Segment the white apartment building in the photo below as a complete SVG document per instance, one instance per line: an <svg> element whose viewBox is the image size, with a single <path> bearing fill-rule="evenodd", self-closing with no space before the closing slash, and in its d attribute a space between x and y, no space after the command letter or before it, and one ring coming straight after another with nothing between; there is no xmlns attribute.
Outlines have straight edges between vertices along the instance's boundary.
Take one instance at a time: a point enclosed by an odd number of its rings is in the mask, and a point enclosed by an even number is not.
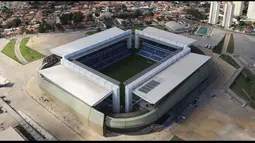
<svg viewBox="0 0 255 143"><path fill-rule="evenodd" d="M210 10L210 11L208 23L215 24L217 24L219 19L219 14L220 6L220 2L216 1L212 2L211 1Z"/></svg>
<svg viewBox="0 0 255 143"><path fill-rule="evenodd" d="M247 17L250 19L255 19L255 1L250 1L249 4L247 13Z"/></svg>
<svg viewBox="0 0 255 143"><path fill-rule="evenodd" d="M244 8L244 2L242 1L236 1L234 2L233 2L235 6L234 15L235 16L241 16Z"/></svg>
<svg viewBox="0 0 255 143"><path fill-rule="evenodd" d="M233 17L235 8L235 5L234 4L229 2L230 3L225 4L224 7L224 13L223 18L222 25L224 28L228 28L231 27L233 21Z"/></svg>

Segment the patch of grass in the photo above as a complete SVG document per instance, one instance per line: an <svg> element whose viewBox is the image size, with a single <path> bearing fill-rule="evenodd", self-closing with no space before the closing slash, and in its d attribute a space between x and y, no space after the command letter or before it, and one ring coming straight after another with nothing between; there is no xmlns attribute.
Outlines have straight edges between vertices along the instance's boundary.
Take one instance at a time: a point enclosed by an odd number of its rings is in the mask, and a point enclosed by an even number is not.
<svg viewBox="0 0 255 143"><path fill-rule="evenodd" d="M227 55L223 54L219 57L222 59L227 62L227 63L231 65L235 68L238 69L240 66L235 62L233 58Z"/></svg>
<svg viewBox="0 0 255 143"><path fill-rule="evenodd" d="M184 141L184 140L175 135L175 137L174 135L171 139L171 141Z"/></svg>
<svg viewBox="0 0 255 143"><path fill-rule="evenodd" d="M236 27L235 25L233 30L237 30L242 31L244 27L244 26L237 25Z"/></svg>
<svg viewBox="0 0 255 143"><path fill-rule="evenodd" d="M137 30L142 30L146 28L148 26L139 25L135 25L137 26L129 27L122 28L123 30L127 30L131 29L132 31Z"/></svg>
<svg viewBox="0 0 255 143"><path fill-rule="evenodd" d="M229 44L228 42L227 52L233 54L234 52L234 41L233 34L231 34L230 37Z"/></svg>
<svg viewBox="0 0 255 143"><path fill-rule="evenodd" d="M135 75L142 71L150 66L155 63L155 62L149 59L147 59L138 55L134 52L131 55L111 65L100 71L102 73L120 82L121 82L120 89L120 95L121 105L124 105L125 95L125 91L124 87L123 82L129 79Z"/></svg>
<svg viewBox="0 0 255 143"><path fill-rule="evenodd" d="M20 63L21 63L17 57L16 56L14 51L14 47L17 39L12 39L4 48L1 52L3 53L7 56Z"/></svg>
<svg viewBox="0 0 255 143"><path fill-rule="evenodd" d="M199 26L196 26L193 31L194 34L197 30Z"/></svg>
<svg viewBox="0 0 255 143"><path fill-rule="evenodd" d="M249 95L251 98L251 99L255 101L255 75L248 70L249 69L244 68L238 76L233 83L230 88L241 97L246 100L250 102L248 103L252 106L251 107L255 108L255 102L250 101L249 99L242 89L246 89L245 90Z"/></svg>
<svg viewBox="0 0 255 143"><path fill-rule="evenodd" d="M44 57L45 56L40 53L32 49L27 46L26 45L30 38L31 37L26 37L28 38L23 38L20 43L20 48L19 46L21 54L28 62L30 62L40 59Z"/></svg>
<svg viewBox="0 0 255 143"><path fill-rule="evenodd" d="M107 67L101 71L103 73L121 82L123 82L130 78L141 71L145 69L154 63L156 63L155 62L140 56L135 53L132 53L131 55L126 58L115 63ZM149 61L150 63L147 62Z"/></svg>
<svg viewBox="0 0 255 143"><path fill-rule="evenodd" d="M86 33L88 35L92 35L98 32L96 31L90 31Z"/></svg>
<svg viewBox="0 0 255 143"><path fill-rule="evenodd" d="M148 26L152 27L166 31L167 31L169 30L165 27L160 25L150 25Z"/></svg>
<svg viewBox="0 0 255 143"><path fill-rule="evenodd" d="M224 44L224 42L226 34L219 43L213 50L214 53L221 54L222 52L222 51Z"/></svg>

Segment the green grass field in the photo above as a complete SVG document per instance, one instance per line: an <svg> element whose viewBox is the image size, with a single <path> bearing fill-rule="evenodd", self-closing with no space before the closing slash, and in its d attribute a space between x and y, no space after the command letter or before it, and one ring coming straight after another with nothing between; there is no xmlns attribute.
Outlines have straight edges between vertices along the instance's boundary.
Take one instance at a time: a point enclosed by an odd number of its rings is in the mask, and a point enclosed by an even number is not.
<svg viewBox="0 0 255 143"><path fill-rule="evenodd" d="M20 43L20 51L23 57L29 62L31 62L39 59L43 57L45 56L40 53L32 49L27 46L26 45L29 39L31 38L27 37L27 38L23 38Z"/></svg>
<svg viewBox="0 0 255 143"><path fill-rule="evenodd" d="M248 70L244 68L240 74L236 79L231 86L231 89L235 92L241 97L248 101L253 108L255 109L255 102L252 102L255 101L255 75L254 75ZM250 100L250 102L249 99L249 98L242 89L246 89L245 90L248 94L253 101Z"/></svg>
<svg viewBox="0 0 255 143"><path fill-rule="evenodd" d="M234 52L234 42L233 33L232 35L231 33L230 38L227 48L227 52L233 54Z"/></svg>
<svg viewBox="0 0 255 143"><path fill-rule="evenodd" d="M88 35L92 35L98 32L96 31L90 31L85 33Z"/></svg>
<svg viewBox="0 0 255 143"><path fill-rule="evenodd" d="M233 58L227 55L223 54L219 57L221 58L229 64L231 65L237 69L240 67L234 60Z"/></svg>
<svg viewBox="0 0 255 143"><path fill-rule="evenodd" d="M167 30L164 26L158 25L150 25L146 26L140 25L142 26L138 26L128 27L122 28L122 30L130 30L128 29L137 30L142 30L148 27L152 27L163 30L167 31Z"/></svg>
<svg viewBox="0 0 255 143"><path fill-rule="evenodd" d="M159 29L166 31L168 31L168 30L165 26L159 25L149 25L149 27L153 27Z"/></svg>
<svg viewBox="0 0 255 143"><path fill-rule="evenodd" d="M107 67L101 71L100 72L120 82L121 82L120 89L121 101L121 105L124 105L125 95L124 97L125 91L124 87L123 82L129 79L140 72L147 68L155 63L154 61L145 58L140 56L133 52L130 56L111 65Z"/></svg>
<svg viewBox="0 0 255 143"><path fill-rule="evenodd" d="M142 26L144 25L140 26L136 26L130 27L120 28L123 30L129 30L130 29L134 31L135 30L142 30L146 28L148 26Z"/></svg>
<svg viewBox="0 0 255 143"><path fill-rule="evenodd" d="M199 26L196 26L192 32L195 33L198 29Z"/></svg>
<svg viewBox="0 0 255 143"><path fill-rule="evenodd" d="M7 56L11 58L20 63L21 63L17 57L16 56L14 51L14 47L17 39L12 39L4 48L1 52L5 54Z"/></svg>
<svg viewBox="0 0 255 143"><path fill-rule="evenodd" d="M173 136L171 139L171 141L185 141L177 136Z"/></svg>

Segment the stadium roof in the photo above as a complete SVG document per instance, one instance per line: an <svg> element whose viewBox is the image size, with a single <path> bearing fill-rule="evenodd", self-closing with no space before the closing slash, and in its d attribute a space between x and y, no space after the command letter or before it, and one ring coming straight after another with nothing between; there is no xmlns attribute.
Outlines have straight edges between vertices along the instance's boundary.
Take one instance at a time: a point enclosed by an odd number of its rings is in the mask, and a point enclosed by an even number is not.
<svg viewBox="0 0 255 143"><path fill-rule="evenodd" d="M88 47L96 44L100 42L102 42L110 39L116 36L124 33L125 31L122 30L116 27L114 27L107 30L91 35L74 41L60 46L50 50L51 52L52 53L61 57L65 57L64 56Z"/></svg>
<svg viewBox="0 0 255 143"><path fill-rule="evenodd" d="M0 132L0 141L25 141L25 139L18 133L17 132L14 128L13 130L13 127L10 127Z"/></svg>
<svg viewBox="0 0 255 143"><path fill-rule="evenodd" d="M77 98L86 103L90 106L95 106L109 96L112 92L112 91L90 80L86 77L76 72L75 72L68 68L61 65L41 70L40 73L49 80Z"/></svg>
<svg viewBox="0 0 255 143"><path fill-rule="evenodd" d="M185 29L186 27L185 26L178 23L174 21L170 21L166 23L165 26L167 26L169 28L173 31L175 31L179 29Z"/></svg>
<svg viewBox="0 0 255 143"><path fill-rule="evenodd" d="M188 46L196 41L197 40L193 39L180 35L169 32L155 28L151 27L149 27L145 28L142 32L143 32L154 35L155 36L161 37L166 39L170 39L169 40L184 44L184 45Z"/></svg>
<svg viewBox="0 0 255 143"><path fill-rule="evenodd" d="M189 76L206 62L211 58L207 56L191 53L188 54L181 59L175 63L159 73L143 84L139 86L133 90L133 93L150 103L155 104L161 99L168 93L171 91ZM146 93L146 92L141 91L142 87L144 87L147 86L152 89ZM149 88L145 89L146 90Z"/></svg>

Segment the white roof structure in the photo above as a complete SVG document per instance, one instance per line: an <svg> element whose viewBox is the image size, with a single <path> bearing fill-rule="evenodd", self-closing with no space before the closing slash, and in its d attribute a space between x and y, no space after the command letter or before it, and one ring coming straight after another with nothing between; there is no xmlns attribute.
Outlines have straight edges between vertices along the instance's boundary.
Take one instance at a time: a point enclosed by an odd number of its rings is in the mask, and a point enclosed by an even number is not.
<svg viewBox="0 0 255 143"><path fill-rule="evenodd" d="M90 36L85 37L74 41L60 46L50 50L51 52L52 53L61 57L65 57L64 56L80 50L88 47L110 39L121 34L125 33L126 32L116 27L114 27L107 30L94 34Z"/></svg>
<svg viewBox="0 0 255 143"><path fill-rule="evenodd" d="M13 127L10 127L6 129L5 130L0 132L0 141L25 141L25 139L18 133L17 132L14 128L13 130Z"/></svg>
<svg viewBox="0 0 255 143"><path fill-rule="evenodd" d="M143 84L137 87L133 92L135 94L148 102L152 104L155 104L167 94L177 86L189 76L196 70L209 60L212 57L191 53L189 53L181 59L175 63L159 73ZM151 81L155 81L160 83L156 86L146 94L146 93L140 91L139 89L141 88ZM185 70L182 68L185 67Z"/></svg>
<svg viewBox="0 0 255 143"><path fill-rule="evenodd" d="M95 106L109 96L112 92L112 91L90 80L86 77L62 65L57 65L59 66L56 66L39 71L42 75L53 82L61 88L66 90L68 92L82 101L86 103L90 106Z"/></svg>
<svg viewBox="0 0 255 143"><path fill-rule="evenodd" d="M174 21L170 21L166 23L165 22L165 26L172 30L173 31L184 30L188 28L184 25L182 25Z"/></svg>
<svg viewBox="0 0 255 143"><path fill-rule="evenodd" d="M155 36L158 37L164 38L169 40L174 41L178 43L184 44L184 45L188 46L196 41L197 40L193 39L180 35L169 32L162 30L157 29L157 28L152 27L149 27L145 28L142 32L150 34Z"/></svg>

